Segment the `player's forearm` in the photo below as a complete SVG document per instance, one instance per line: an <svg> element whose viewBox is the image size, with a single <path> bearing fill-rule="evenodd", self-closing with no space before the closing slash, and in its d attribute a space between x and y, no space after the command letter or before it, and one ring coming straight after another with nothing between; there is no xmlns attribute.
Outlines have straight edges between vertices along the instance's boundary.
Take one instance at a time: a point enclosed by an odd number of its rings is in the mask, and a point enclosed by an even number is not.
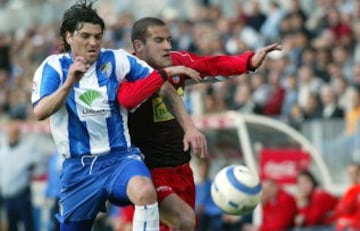
<svg viewBox="0 0 360 231"><path fill-rule="evenodd" d="M181 98L177 93L174 87L169 83L165 83L161 88L161 92L160 92L163 96L164 102L167 108L176 118L179 123L183 129L185 131L190 128L194 127L193 121L191 119L187 111Z"/></svg>
<svg viewBox="0 0 360 231"><path fill-rule="evenodd" d="M254 70L252 63L252 57L256 54L252 51L247 51L239 55L231 56L226 55L206 56L198 56L189 52L173 52L172 54L173 62L177 65L184 65L192 68L199 72L202 77L209 76L216 76L220 75L226 77L230 76L235 75L243 74Z"/></svg>
<svg viewBox="0 0 360 231"><path fill-rule="evenodd" d="M52 94L47 96L42 99L34 106L34 110L35 118L38 120L43 120L47 118L53 114L57 111L64 105L68 95L70 91L69 87L63 85L62 87L61 87L56 91Z"/></svg>

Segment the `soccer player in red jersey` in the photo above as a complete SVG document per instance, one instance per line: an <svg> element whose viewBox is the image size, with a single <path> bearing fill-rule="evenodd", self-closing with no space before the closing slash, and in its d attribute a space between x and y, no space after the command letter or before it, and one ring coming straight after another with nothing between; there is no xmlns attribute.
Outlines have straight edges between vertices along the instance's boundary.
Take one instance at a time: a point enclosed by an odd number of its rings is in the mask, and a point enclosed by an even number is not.
<svg viewBox="0 0 360 231"><path fill-rule="evenodd" d="M159 94L155 93L134 112L129 115L129 129L132 140L141 150L145 157L145 163L150 169L157 192L160 216L161 221L168 226L163 225L161 230L169 230L169 227L178 230L185 231L194 230L195 224L194 204L195 200L195 190L193 173L189 165L191 157L189 146L191 146L193 153L204 155L206 142L204 136L196 130L187 114L182 118L177 114L177 121L171 112L175 108L184 106L180 100L181 105L171 105L172 108L167 108L164 103L165 99ZM131 37L136 56L145 61L154 68L162 68L177 65L184 65L198 71L201 77L221 75L226 76L241 74L257 69L262 63L267 54L272 51L281 49L277 43L265 47L256 52L248 51L236 56L198 56L189 52L177 51L171 51L171 36L168 28L164 22L157 18L148 17L139 20L134 24ZM179 75L171 78L170 80L180 96L184 94L185 81L188 77L184 75ZM178 120L187 122L181 124Z"/></svg>

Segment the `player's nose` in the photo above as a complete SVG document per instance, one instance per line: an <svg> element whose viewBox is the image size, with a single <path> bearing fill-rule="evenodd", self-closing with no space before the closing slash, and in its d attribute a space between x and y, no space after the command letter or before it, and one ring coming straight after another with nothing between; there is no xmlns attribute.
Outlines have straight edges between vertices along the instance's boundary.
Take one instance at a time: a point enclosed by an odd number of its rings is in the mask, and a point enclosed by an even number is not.
<svg viewBox="0 0 360 231"><path fill-rule="evenodd" d="M172 47L171 42L167 41L164 41L163 46L164 49L166 49L170 50Z"/></svg>

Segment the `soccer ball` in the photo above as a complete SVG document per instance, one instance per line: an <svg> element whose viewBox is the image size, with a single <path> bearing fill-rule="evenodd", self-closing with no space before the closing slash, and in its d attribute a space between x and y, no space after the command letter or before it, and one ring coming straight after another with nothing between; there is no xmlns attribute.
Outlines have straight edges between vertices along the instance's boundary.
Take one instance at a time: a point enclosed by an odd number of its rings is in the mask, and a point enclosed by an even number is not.
<svg viewBox="0 0 360 231"><path fill-rule="evenodd" d="M258 176L251 172L249 168L243 165L231 165L222 169L217 173L211 186L211 195L214 202L217 206L227 214L236 215L243 215L251 212L259 203L262 191L261 183Z"/></svg>

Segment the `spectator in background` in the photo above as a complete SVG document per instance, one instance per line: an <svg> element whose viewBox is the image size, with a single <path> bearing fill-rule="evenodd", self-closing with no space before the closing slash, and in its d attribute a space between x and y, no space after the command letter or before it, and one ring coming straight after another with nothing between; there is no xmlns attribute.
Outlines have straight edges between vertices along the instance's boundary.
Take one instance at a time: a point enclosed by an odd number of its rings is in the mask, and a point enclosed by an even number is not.
<svg viewBox="0 0 360 231"><path fill-rule="evenodd" d="M305 120L304 115L304 114L300 105L296 104L294 104L291 109L290 114L288 120L289 125L296 129L296 130L300 130Z"/></svg>
<svg viewBox="0 0 360 231"><path fill-rule="evenodd" d="M341 231L346 230L352 228L356 228L358 221L359 217L356 213L360 213L360 204L358 203L360 196L360 163L353 163L348 166L347 170L350 181L350 185L345 192L341 197L335 209L336 221L336 230ZM357 228L360 228L359 225Z"/></svg>
<svg viewBox="0 0 360 231"><path fill-rule="evenodd" d="M333 89L328 85L324 85L321 89L320 97L322 106L322 110L321 117L324 119L340 119L344 117L344 113L342 109L337 105L335 93Z"/></svg>
<svg viewBox="0 0 360 231"><path fill-rule="evenodd" d="M293 196L287 192L274 180L269 178L263 180L262 185L263 185L263 189L261 201L262 211L262 221L261 226L257 227L253 225L246 225L243 230L246 231L284 231L289 229L293 227L294 223L294 219L297 212L296 202Z"/></svg>
<svg viewBox="0 0 360 231"><path fill-rule="evenodd" d="M11 71L11 57L10 53L11 37L9 34L0 34L0 70L3 70L9 72Z"/></svg>
<svg viewBox="0 0 360 231"><path fill-rule="evenodd" d="M352 109L347 112L346 115L346 120L345 135L348 136L352 137L356 132L358 129L358 125L360 117L360 85L356 85L355 87L354 85L354 89L352 97Z"/></svg>
<svg viewBox="0 0 360 231"><path fill-rule="evenodd" d="M297 177L297 194L296 198L297 202L298 212L294 220L295 226L299 228L295 230L307 230L318 229L327 227L331 229L330 225L334 220L334 209L338 200L337 198L326 191L320 187L317 181L311 172L304 169Z"/></svg>
<svg viewBox="0 0 360 231"><path fill-rule="evenodd" d="M267 16L265 21L262 25L260 29L260 31L264 37L265 39L265 43L269 43L269 42L277 40L280 33L279 28L280 23L285 14L285 12L276 1L272 1L270 2L269 11L267 12Z"/></svg>
<svg viewBox="0 0 360 231"><path fill-rule="evenodd" d="M234 96L233 102L229 107L230 109L243 113L248 114L261 114L262 110L261 106L254 101L251 96L251 89L249 85L244 83L239 83L241 84L237 85L236 90Z"/></svg>
<svg viewBox="0 0 360 231"><path fill-rule="evenodd" d="M321 110L322 105L320 103L318 95L314 93L310 93L312 94L309 94L307 99L307 103L302 109L304 117L306 120L317 119L321 118L321 114L322 108Z"/></svg>
<svg viewBox="0 0 360 231"><path fill-rule="evenodd" d="M212 179L209 178L210 160L206 159L197 159L197 166L199 177L199 181L195 184L196 190L195 211L197 219L197 224L196 231L216 231L221 230L223 225L222 222L222 217L223 213L214 203L211 196L211 189Z"/></svg>
<svg viewBox="0 0 360 231"><path fill-rule="evenodd" d="M339 67L340 67L341 73L348 81L352 82L353 74L353 68L354 62L353 64L352 58L350 52L346 47L338 45L336 45L336 46L332 48L332 59L335 64Z"/></svg>
<svg viewBox="0 0 360 231"><path fill-rule="evenodd" d="M297 80L295 75L290 75L286 78L285 89L285 93L284 100L283 100L281 112L282 118L288 121L290 117L291 111L293 107L297 102L298 93L297 88Z"/></svg>
<svg viewBox="0 0 360 231"><path fill-rule="evenodd" d="M246 20L246 24L253 28L254 29L258 32L265 21L266 20L266 16L265 15L261 10L260 4L258 0L254 0L250 2L251 6L250 14L247 15Z"/></svg>
<svg viewBox="0 0 360 231"><path fill-rule="evenodd" d="M331 48L322 48L320 49L315 49L315 62L314 73L324 82L330 82L330 75L328 71L327 72L327 67L331 60L330 49Z"/></svg>
<svg viewBox="0 0 360 231"><path fill-rule="evenodd" d="M265 80L265 74L261 72L257 72L253 74L249 80L251 85L252 93L252 97L255 103L259 105L261 107L263 107L267 101L269 97L270 91L270 89Z"/></svg>
<svg viewBox="0 0 360 231"><path fill-rule="evenodd" d="M57 152L56 151L51 153L49 157L47 171L48 169L47 178L47 183L45 191L45 197L50 205L50 209L48 229L50 231L60 231L60 225L55 216L59 211L59 199L61 188L60 175L63 161L63 157Z"/></svg>
<svg viewBox="0 0 360 231"><path fill-rule="evenodd" d="M281 110L283 102L285 95L285 91L283 87L282 87L280 83L281 77L279 72L277 71L271 71L269 74L269 78L270 92L267 100L264 106L263 110L263 114L269 116L278 116L281 114Z"/></svg>
<svg viewBox="0 0 360 231"><path fill-rule="evenodd" d="M314 75L314 73L313 69L309 66L301 66L298 73L299 85L299 90L298 101L299 105L303 108L305 108L308 103L308 98L310 94L317 94L319 91L321 87L322 83L322 81Z"/></svg>
<svg viewBox="0 0 360 231"><path fill-rule="evenodd" d="M20 121L12 120L7 125L6 137L2 141L0 147L0 181L1 195L4 200L4 205L8 223L8 227L10 231L18 231L18 224L23 224L25 231L34 231L35 229L33 217L32 195L30 186L32 177L35 172L36 167L38 167L41 159L40 153L35 149L35 144L27 140L22 137L20 125Z"/></svg>
<svg viewBox="0 0 360 231"><path fill-rule="evenodd" d="M348 83L348 81L343 78L339 78L335 80L333 84L335 93L339 107L344 111L344 117L346 113L346 112L350 110L352 107L351 98L352 100L352 93L353 89L352 88Z"/></svg>

